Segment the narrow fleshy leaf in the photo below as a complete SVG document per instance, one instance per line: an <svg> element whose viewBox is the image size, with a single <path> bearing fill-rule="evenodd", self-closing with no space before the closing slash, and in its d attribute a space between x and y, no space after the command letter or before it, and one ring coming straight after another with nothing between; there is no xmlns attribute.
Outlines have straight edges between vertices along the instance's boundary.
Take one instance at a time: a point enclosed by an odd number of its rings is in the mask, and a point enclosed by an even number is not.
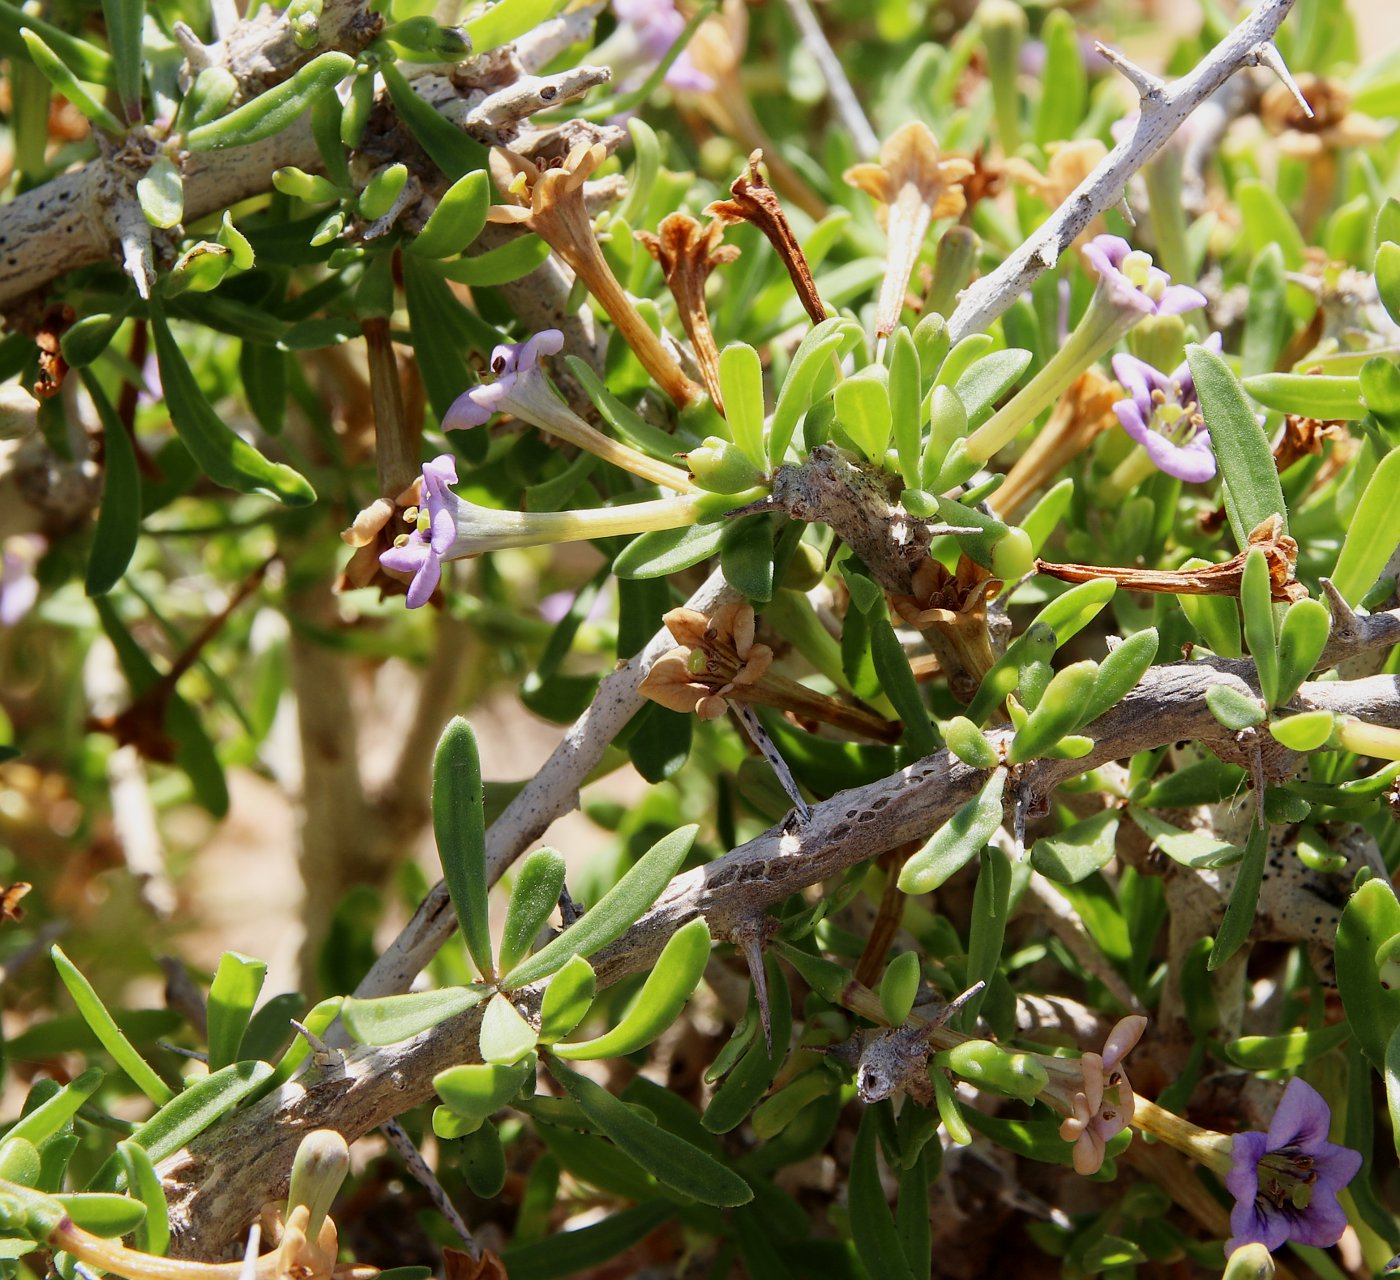
<svg viewBox="0 0 1400 1280"><path fill-rule="evenodd" d="M1256 821L1252 826L1226 910L1209 957L1207 967L1213 971L1229 960L1249 936L1254 920L1269 846L1269 830Z"/></svg>
<svg viewBox="0 0 1400 1280"><path fill-rule="evenodd" d="M368 999L346 998L340 1012L346 1028L357 1041L369 1045L389 1045L408 1039L478 1005L490 995L490 989L479 984Z"/></svg>
<svg viewBox="0 0 1400 1280"><path fill-rule="evenodd" d="M1031 868L1050 879L1063 884L1076 884L1104 866L1115 856L1119 820L1116 810L1105 810L1050 836L1042 837L1035 842L1030 854Z"/></svg>
<svg viewBox="0 0 1400 1280"><path fill-rule="evenodd" d="M726 417L735 443L755 466L761 469L767 465L763 439L764 405L761 361L754 348L744 343L732 343L719 356L719 376Z"/></svg>
<svg viewBox="0 0 1400 1280"><path fill-rule="evenodd" d="M472 43L472 52L478 56L509 42L540 25L565 7L566 0L499 0L465 24L463 30Z"/></svg>
<svg viewBox="0 0 1400 1280"><path fill-rule="evenodd" d="M481 976L489 981L495 978L487 902L489 887L485 847L484 793L476 738L467 720L456 716L443 731L435 752L431 803L434 834L446 884L468 951Z"/></svg>
<svg viewBox="0 0 1400 1280"><path fill-rule="evenodd" d="M166 402L175 428L197 463L214 483L244 493L264 492L290 506L305 506L315 501L315 492L303 477L286 464L274 464L234 432L216 413L196 380L154 297L150 304L150 320Z"/></svg>
<svg viewBox="0 0 1400 1280"><path fill-rule="evenodd" d="M452 185L444 194L419 234L407 243L407 251L430 258L443 258L459 253L475 240L484 226L489 203L490 185L486 171L479 170L467 174Z"/></svg>
<svg viewBox="0 0 1400 1280"><path fill-rule="evenodd" d="M447 263L433 262L429 264L433 271L445 279L475 287L490 287L513 282L535 270L548 258L551 251L548 243L533 235L523 235L500 246L478 253L467 255Z"/></svg>
<svg viewBox="0 0 1400 1280"><path fill-rule="evenodd" d="M1154 661L1158 650L1159 641L1156 629L1149 627L1128 637L1114 649L1099 663L1095 684L1084 705L1079 723L1080 728L1090 723L1119 703L1138 683Z"/></svg>
<svg viewBox="0 0 1400 1280"><path fill-rule="evenodd" d="M116 1064L144 1094L159 1106L169 1102L175 1095L121 1031L89 982L58 946L53 945L51 955L58 973L84 1020Z"/></svg>
<svg viewBox="0 0 1400 1280"><path fill-rule="evenodd" d="M913 1280L913 1273L905 1256L893 1215L885 1195L877 1164L877 1113L868 1105L862 1112L851 1162L849 1189L851 1231L857 1252L867 1273L885 1280Z"/></svg>
<svg viewBox="0 0 1400 1280"><path fill-rule="evenodd" d="M272 1073L272 1068L264 1062L239 1062L191 1083L131 1134L129 1140L143 1147L157 1165L192 1140L257 1089ZM126 1177L114 1155L93 1179L93 1186L114 1185L118 1191L125 1187Z"/></svg>
<svg viewBox="0 0 1400 1280"><path fill-rule="evenodd" d="M547 1059L550 1072L582 1110L623 1152L668 1188L702 1203L722 1207L744 1204L753 1198L753 1191L739 1175L691 1143L645 1119L598 1084L564 1066L558 1059Z"/></svg>
<svg viewBox="0 0 1400 1280"><path fill-rule="evenodd" d="M1338 986L1347 1018L1365 1054L1375 1069L1383 1072L1388 1041L1400 1025L1400 985L1393 980L1395 939L1400 936L1400 906L1393 888L1385 880L1375 879L1366 882L1354 893L1343 910L1336 937L1336 961Z"/></svg>
<svg viewBox="0 0 1400 1280"><path fill-rule="evenodd" d="M613 569L617 577L628 579L646 579L667 576L685 569L719 552L726 526L722 520L688 527L643 533L631 541L615 559Z"/></svg>
<svg viewBox="0 0 1400 1280"><path fill-rule="evenodd" d="M134 1247L147 1254L163 1256L167 1250L170 1237L168 1205L162 1182L146 1149L133 1141L124 1141L117 1144L117 1152L122 1162L129 1191L144 1206L145 1214L135 1230Z"/></svg>
<svg viewBox="0 0 1400 1280"><path fill-rule="evenodd" d="M1322 748L1331 736L1336 726L1335 714L1328 711L1311 711L1272 721L1269 725L1270 734L1283 745L1294 751L1309 752Z"/></svg>
<svg viewBox="0 0 1400 1280"><path fill-rule="evenodd" d="M727 1133L741 1125L768 1091L787 1055L793 1031L791 993L782 971L771 953L764 957L764 970L769 999L769 1030L771 1034L771 1050L765 1035L755 1034L749 1039L747 1048L715 1091L701 1118L702 1126L711 1133ZM751 997L749 1015L756 1029L759 1021L757 1002ZM814 957L806 957L816 962L816 967L829 963ZM797 949L785 946L784 954L792 956Z"/></svg>
<svg viewBox="0 0 1400 1280"><path fill-rule="evenodd" d="M125 574L139 538L142 510L140 477L133 442L96 377L87 368L81 375L103 427L104 459L103 495L86 572L85 589L89 596L107 593Z"/></svg>
<svg viewBox="0 0 1400 1280"><path fill-rule="evenodd" d="M541 1008L541 1026L539 1038L544 1043L551 1043L572 1032L587 1014L592 1005L596 991L596 976L592 967L582 955L575 955L554 974L545 990Z"/></svg>
<svg viewBox="0 0 1400 1280"><path fill-rule="evenodd" d="M1250 533L1272 515L1279 515L1287 532L1287 511L1268 439L1250 407L1239 382L1222 357L1198 344L1188 344L1185 352L1224 482L1227 513L1238 547L1245 548Z"/></svg>
<svg viewBox="0 0 1400 1280"><path fill-rule="evenodd" d="M1007 754L1008 764L1019 764L1039 756L1080 725L1085 709L1090 706L1098 678L1098 664L1085 660L1066 667L1053 676L1024 727L1016 732Z"/></svg>
<svg viewBox="0 0 1400 1280"><path fill-rule="evenodd" d="M962 806L905 864L899 875L898 887L907 894L920 894L936 889L975 857L1000 825L1003 818L1002 797L1007 776L1004 769L993 773L977 796Z"/></svg>
<svg viewBox="0 0 1400 1280"><path fill-rule="evenodd" d="M159 155L152 163L148 170L136 184L138 202L146 219L152 226L162 229L174 228L182 219L184 211L183 176L178 165L166 155Z"/></svg>
<svg viewBox="0 0 1400 1280"><path fill-rule="evenodd" d="M1217 684L1209 687L1206 692L1205 700L1210 711L1221 724L1235 732L1256 726L1264 721L1267 715L1267 709L1259 698L1232 686Z"/></svg>
<svg viewBox="0 0 1400 1280"><path fill-rule="evenodd" d="M1277 703L1279 686L1277 642L1274 625L1269 570L1264 552L1259 547L1252 547L1247 554L1241 582L1240 599L1245 641L1255 663L1258 682L1266 706L1272 707Z"/></svg>
<svg viewBox="0 0 1400 1280"><path fill-rule="evenodd" d="M912 1009L921 980L921 964L917 952L905 951L894 957L886 968L878 992L882 1008L890 1026L901 1026Z"/></svg>
<svg viewBox="0 0 1400 1280"><path fill-rule="evenodd" d="M1319 601L1308 598L1296 601L1289 606L1281 624L1277 645L1278 665L1276 702L1279 706L1288 703L1314 670L1330 637L1331 619L1326 607Z"/></svg>
<svg viewBox="0 0 1400 1280"><path fill-rule="evenodd" d="M184 144L189 151L198 152L249 145L281 133L310 109L317 99L330 92L354 69L354 59L343 52L327 51L306 63L287 79L214 121L196 126L185 134Z"/></svg>
<svg viewBox="0 0 1400 1280"><path fill-rule="evenodd" d="M869 462L880 465L890 444L891 428L891 407L887 371L883 366L871 365L843 379L835 387L834 402L837 421L846 434Z"/></svg>
<svg viewBox="0 0 1400 1280"><path fill-rule="evenodd" d="M123 131L123 125L99 100L89 93L66 63L32 27L24 26L19 33L30 59L59 94L65 98L84 116L111 137L118 137Z"/></svg>
<svg viewBox="0 0 1400 1280"><path fill-rule="evenodd" d="M77 1227L99 1237L111 1238L129 1234L140 1226L146 1214L146 1206L139 1200L127 1196L101 1192L57 1193L53 1198L62 1205L68 1216Z"/></svg>
<svg viewBox="0 0 1400 1280"><path fill-rule="evenodd" d="M94 1095L105 1079L105 1074L99 1067L91 1067L81 1073L51 1097L15 1122L5 1131L4 1140L19 1139L37 1146L61 1131L82 1105Z"/></svg>
<svg viewBox="0 0 1400 1280"><path fill-rule="evenodd" d="M1360 381L1356 375L1328 375L1265 373L1245 379L1242 385L1251 397L1266 408L1324 420L1359 420L1365 416L1366 406L1362 403Z"/></svg>
<svg viewBox="0 0 1400 1280"><path fill-rule="evenodd" d="M232 952L224 952L210 988L208 1002L208 1037L210 1070L216 1070L238 1059L241 1042L266 975L266 962Z"/></svg>
<svg viewBox="0 0 1400 1280"><path fill-rule="evenodd" d="M892 335L888 387L892 433L901 475L907 488L918 488L920 483L920 462L923 442L922 381L918 351L911 332L905 327L901 327Z"/></svg>
<svg viewBox="0 0 1400 1280"><path fill-rule="evenodd" d="M514 1065L488 1063L460 1065L438 1073L433 1079L433 1086L445 1104L456 1114L469 1122L487 1119L514 1097L530 1074L529 1061L523 1061Z"/></svg>
<svg viewBox="0 0 1400 1280"><path fill-rule="evenodd" d="M1400 502L1395 501L1400 489L1400 449L1394 449L1383 458L1370 478L1348 526L1335 569L1331 576L1333 584L1341 596L1353 607L1358 606L1375 583L1400 541Z"/></svg>
<svg viewBox="0 0 1400 1280"><path fill-rule="evenodd" d="M1300 1028L1278 1035L1251 1035L1224 1042L1223 1049L1226 1057L1236 1065L1252 1071L1275 1070L1295 1070L1339 1047L1353 1034L1345 1020L1332 1025L1311 1029Z"/></svg>
<svg viewBox="0 0 1400 1280"><path fill-rule="evenodd" d="M831 361L860 339L860 328L844 318L831 317L810 329L795 352L777 397L769 434L769 458L775 466L783 461L799 421L812 405L815 388L821 384L824 375L830 372Z"/></svg>
<svg viewBox="0 0 1400 1280"><path fill-rule="evenodd" d="M667 835L650 848L626 874L581 918L538 952L506 974L501 980L502 987L514 989L549 975L574 956L589 956L617 938L650 907L680 868L694 841L699 827L689 825Z"/></svg>
<svg viewBox="0 0 1400 1280"><path fill-rule="evenodd" d="M634 1052L651 1043L675 1021L699 983L709 957L711 940L709 929L704 919L695 919L683 926L666 943L627 1015L610 1031L592 1040L556 1046L553 1051L557 1057L572 1060L620 1057Z"/></svg>
<svg viewBox="0 0 1400 1280"><path fill-rule="evenodd" d="M558 904L565 882L565 864L563 856L552 848L541 848L530 854L522 863L511 894L501 938L499 960L500 968L508 972L528 953L541 929Z"/></svg>

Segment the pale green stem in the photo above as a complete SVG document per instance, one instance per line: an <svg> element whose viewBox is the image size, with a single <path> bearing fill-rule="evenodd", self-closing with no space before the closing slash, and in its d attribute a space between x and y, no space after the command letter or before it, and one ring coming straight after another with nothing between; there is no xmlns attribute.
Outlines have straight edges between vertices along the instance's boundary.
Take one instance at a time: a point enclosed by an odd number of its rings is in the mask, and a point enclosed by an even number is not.
<svg viewBox="0 0 1400 1280"><path fill-rule="evenodd" d="M677 528L695 524L713 502L714 495L689 494L615 507L559 512L496 511L461 502L458 517L458 538L452 550L452 559L506 548L559 543Z"/></svg>
<svg viewBox="0 0 1400 1280"><path fill-rule="evenodd" d="M1100 501L1108 506L1119 501L1158 470L1144 448L1137 444L1105 480L1099 491Z"/></svg>
<svg viewBox="0 0 1400 1280"><path fill-rule="evenodd" d="M1340 746L1354 753L1379 759L1400 760L1400 730L1373 724L1349 717L1339 719L1333 736Z"/></svg>
<svg viewBox="0 0 1400 1280"><path fill-rule="evenodd" d="M1132 1125L1140 1130L1193 1159L1223 1178L1230 1172L1233 1166L1231 1151L1233 1140L1230 1136L1203 1129L1160 1107L1153 1102L1136 1095Z"/></svg>
<svg viewBox="0 0 1400 1280"><path fill-rule="evenodd" d="M1065 343L1027 385L987 422L967 437L965 452L970 461L985 462L1009 442L1044 409L1058 399L1088 367L1101 357L1143 317L1141 312L1113 304L1104 286L1100 283L1083 318Z"/></svg>

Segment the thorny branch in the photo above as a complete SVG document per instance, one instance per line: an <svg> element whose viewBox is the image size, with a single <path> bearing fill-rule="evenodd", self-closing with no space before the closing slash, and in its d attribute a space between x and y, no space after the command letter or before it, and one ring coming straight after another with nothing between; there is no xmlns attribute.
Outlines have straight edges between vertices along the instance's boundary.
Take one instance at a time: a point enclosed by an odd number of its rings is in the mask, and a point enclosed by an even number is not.
<svg viewBox="0 0 1400 1280"><path fill-rule="evenodd" d="M1263 64L1273 68L1277 55L1271 42L1295 0L1264 0L1188 74L1169 84L1138 74L1133 80L1142 97L1136 128L1116 146L1058 209L993 271L967 288L948 323L952 342L983 331L1054 264L1095 217L1118 204L1130 179L1163 148L1195 109L1210 98L1236 71Z"/></svg>
<svg viewBox="0 0 1400 1280"><path fill-rule="evenodd" d="M721 938L788 897L911 840L923 840L979 791L988 775L941 750L880 781L838 794L812 807L810 821L792 832L779 825L704 866L675 878L649 912L622 938L592 958L602 987L648 967L677 928L700 915ZM278 1194L300 1133L311 1127L333 1127L352 1140L429 1097L434 1072L476 1058L480 1006L400 1046L349 1051L342 1072L301 1077L197 1140L162 1166L176 1235L182 1246L209 1254L230 1248L262 1203ZM1234 735L1215 720L1204 699L1208 688L1223 683L1257 695L1252 661L1214 658L1154 667L1119 705L1083 730L1097 745L1083 760L1039 760L1022 767L1021 782L1033 798L1046 798L1059 783L1103 764L1181 740L1194 740L1230 758L1241 751ZM487 835L494 875L567 805L583 773L564 747L546 768L546 781L514 806L507 832ZM452 928L445 893L438 889L362 986L361 994L400 990ZM1299 691L1298 705L1364 715L1375 723L1400 726L1400 676L1374 676L1359 680L1310 682ZM1333 662L1400 642L1400 610L1355 619L1341 631L1327 656ZM595 704L610 718L630 704L629 675L623 670ZM1304 758L1281 748L1267 759L1272 779L1294 773ZM576 746L602 753L584 721L571 734ZM218 1158L230 1148L249 1153L244 1163ZM1009 740L1009 728L990 732L997 746ZM713 578L699 594L717 589Z"/></svg>

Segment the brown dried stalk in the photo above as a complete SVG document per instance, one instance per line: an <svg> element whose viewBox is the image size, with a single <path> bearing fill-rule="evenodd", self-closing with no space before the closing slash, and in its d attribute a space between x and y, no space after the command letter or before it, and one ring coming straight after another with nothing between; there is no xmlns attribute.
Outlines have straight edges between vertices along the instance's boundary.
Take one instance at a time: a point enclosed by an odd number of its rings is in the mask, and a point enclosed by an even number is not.
<svg viewBox="0 0 1400 1280"><path fill-rule="evenodd" d="M1282 532L1282 519L1274 514L1249 535L1247 548L1225 562L1195 569L1174 571L1051 563L1037 558L1036 571L1073 584L1109 578L1127 590L1154 593L1239 596L1247 551L1256 546L1264 550L1269 570L1272 600L1279 602L1298 600L1307 596L1307 591L1293 576L1298 550L1296 541Z"/></svg>
<svg viewBox="0 0 1400 1280"><path fill-rule="evenodd" d="M748 222L756 226L772 244L787 270L803 305L815 325L826 319L826 307L820 296L804 253L794 234L776 193L763 177L758 167L763 158L761 149L750 154L747 172L740 175L730 187L732 200L712 202L705 211L725 224Z"/></svg>

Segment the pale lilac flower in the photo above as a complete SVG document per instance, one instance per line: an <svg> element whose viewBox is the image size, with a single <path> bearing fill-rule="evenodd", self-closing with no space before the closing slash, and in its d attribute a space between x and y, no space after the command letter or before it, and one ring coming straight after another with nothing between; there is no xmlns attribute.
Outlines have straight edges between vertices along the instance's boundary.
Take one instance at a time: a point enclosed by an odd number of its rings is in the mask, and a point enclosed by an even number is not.
<svg viewBox="0 0 1400 1280"><path fill-rule="evenodd" d="M639 452L601 433L573 412L557 395L540 361L542 357L556 355L563 347L563 335L558 329L546 329L520 344L500 344L493 350L490 362L490 381L484 381L457 397L442 420L444 430L467 429L484 425L495 413L507 413L647 480L679 492L693 492L696 487L683 470Z"/></svg>
<svg viewBox="0 0 1400 1280"><path fill-rule="evenodd" d="M444 430L464 429L483 425L497 412L508 412L533 423L541 410L550 411L557 403L539 364L540 357L557 354L563 347L563 333L556 329L546 329L521 344L500 344L493 350L489 366L493 381L482 383L459 396L449 409L442 422Z"/></svg>
<svg viewBox="0 0 1400 1280"><path fill-rule="evenodd" d="M13 627L31 610L38 598L39 586L34 570L47 545L46 539L36 534L15 535L3 542L3 553L0 557L0 627Z"/></svg>
<svg viewBox="0 0 1400 1280"><path fill-rule="evenodd" d="M460 497L448 487L457 478L454 457L442 455L423 465L420 505L404 513L415 525L412 533L400 535L393 547L380 554L380 564L388 570L413 576L407 595L408 608L419 608L429 600L440 582L443 562L508 548L577 541L694 525L705 513L705 500L714 496L691 493L612 507L542 513L498 510L480 507Z"/></svg>
<svg viewBox="0 0 1400 1280"><path fill-rule="evenodd" d="M1199 407L1192 375L1186 362L1167 375L1135 356L1120 353L1112 358L1113 372L1130 396L1113 404L1114 411L1126 432L1143 447L1153 464L1160 470L1187 483L1202 483L1215 475L1217 466L1211 440ZM1216 332L1202 345L1217 355L1222 349L1221 336Z"/></svg>
<svg viewBox="0 0 1400 1280"><path fill-rule="evenodd" d="M677 10L674 0L613 0L613 9L617 18L619 31L630 35L634 44L633 58L653 65L660 62L685 29L687 19ZM664 82L671 88L682 91L705 92L715 87L712 78L696 67L687 50L683 50L668 70ZM628 76L627 80L639 82L646 77L644 73ZM614 62L622 60L624 51L620 49L614 56Z"/></svg>
<svg viewBox="0 0 1400 1280"><path fill-rule="evenodd" d="M1084 254L1099 276L1101 290L1106 290L1112 301L1120 307L1147 315L1173 315L1204 307L1207 299L1200 292L1186 285L1172 284L1168 273L1153 265L1150 255L1134 250L1124 238L1112 235L1099 235L1084 247Z"/></svg>
<svg viewBox="0 0 1400 1280"><path fill-rule="evenodd" d="M381 554L380 561L385 568L414 575L407 596L407 607L416 608L426 603L440 582L442 560L449 556L457 537L457 517L461 499L447 486L458 481L454 456L444 454L423 465L420 502L414 531Z"/></svg>
<svg viewBox="0 0 1400 1280"><path fill-rule="evenodd" d="M1358 1172L1364 1160L1360 1153L1327 1140L1331 1111L1322 1096L1302 1079L1295 1076L1288 1084L1266 1134L1251 1130L1234 1136L1231 1152L1233 1167L1225 1182L1236 1202L1230 1218L1232 1235L1226 1246L1227 1254L1244 1244L1258 1242L1273 1251L1288 1241L1323 1248L1338 1242L1348 1223L1337 1194Z"/></svg>
<svg viewBox="0 0 1400 1280"><path fill-rule="evenodd" d="M1083 253L1100 278L1083 316L1061 346L1024 387L964 441L962 455L970 463L984 463L1009 442L1045 408L1056 401L1090 364L1107 354L1114 344L1138 323L1150 316L1170 316L1205 306L1205 296L1189 286L1172 284L1168 274L1154 265L1149 254L1132 250L1127 241L1115 235L1097 235L1084 246Z"/></svg>

